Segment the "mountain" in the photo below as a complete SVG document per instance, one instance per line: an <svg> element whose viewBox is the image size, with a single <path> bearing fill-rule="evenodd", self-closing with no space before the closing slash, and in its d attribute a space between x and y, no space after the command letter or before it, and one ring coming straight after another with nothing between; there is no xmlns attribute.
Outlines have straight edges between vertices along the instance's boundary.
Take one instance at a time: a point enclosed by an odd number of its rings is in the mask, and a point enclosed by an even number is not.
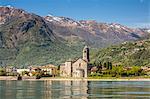
<svg viewBox="0 0 150 99"><path fill-rule="evenodd" d="M88 21L84 20L80 21L76 21L70 18L62 17L58 17L50 15L45 17L42 17L38 15L24 11L24 10L11 7L0 7L0 65L3 66L11 65L12 66L22 67L32 65L38 65L53 64L58 65L68 59L71 58L81 57L82 49L84 45L88 45L92 48L97 48L106 47L113 44L118 44L127 41L137 40L143 38L148 34L148 30L138 29L132 29L122 25L113 23L111 24L103 23L99 23L95 21Z"/></svg>
<svg viewBox="0 0 150 99"><path fill-rule="evenodd" d="M56 35L53 31L47 24L43 18L37 15L29 13L21 9L12 8L8 7L0 7L0 14L1 12L0 19L0 24L1 22L0 29L0 65L4 66L8 65L22 67L32 65L38 65L53 64L57 65L62 62L71 57L72 58L76 57L76 56L81 54L80 52L82 48L82 47L79 46L83 44L78 44L78 46L75 45L70 47L66 42L66 41Z"/></svg>
<svg viewBox="0 0 150 99"><path fill-rule="evenodd" d="M23 44L29 41L31 41L37 43L42 43L46 41L53 41L57 39L55 35L52 31L47 25L43 19L43 18L34 14L30 14L24 11L24 10L12 8L5 7L1 7L0 9L1 15L1 19L0 24L1 22L1 33L0 31L1 37L1 42L0 47L7 48L18 48L21 43L23 43ZM4 39L7 38L6 40Z"/></svg>
<svg viewBox="0 0 150 99"><path fill-rule="evenodd" d="M61 37L62 37L67 40L69 39L69 41L71 37L76 39L77 40L86 42L87 44L92 46L93 47L99 47L99 48L103 47L107 47L108 45L117 44L118 44L125 41L137 40L138 39L146 36L148 32L141 29L132 29L122 25L114 23L109 24L105 23L99 23L93 20L86 20L76 21L72 19L63 17L58 17L50 15L48 16L45 17L45 19L49 22L47 22L51 27L55 33Z"/></svg>
<svg viewBox="0 0 150 99"><path fill-rule="evenodd" d="M146 40L141 40L133 42L125 42L119 45L117 45L106 48L101 49L92 53L91 55L92 63L97 62L101 62L103 63L107 61L111 61L114 65L118 65L131 66L149 66L150 64L150 39L144 39Z"/></svg>

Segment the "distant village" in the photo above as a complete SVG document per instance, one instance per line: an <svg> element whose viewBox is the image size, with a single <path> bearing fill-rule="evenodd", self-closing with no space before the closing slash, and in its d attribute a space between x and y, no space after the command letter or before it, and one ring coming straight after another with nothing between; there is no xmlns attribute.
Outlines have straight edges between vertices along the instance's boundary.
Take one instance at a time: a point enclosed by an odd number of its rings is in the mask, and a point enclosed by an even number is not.
<svg viewBox="0 0 150 99"><path fill-rule="evenodd" d="M59 66L55 66L51 64L50 64L43 66L29 66L29 67L25 69L21 69L14 67L6 67L0 68L0 76L16 76L19 78L17 79L22 79L22 77L25 79L39 79L42 77L56 77L75 78L79 78L96 77L122 77L139 76L150 76L150 68L149 66L141 67L124 67L119 65L113 66L111 62L104 63L103 66L101 62L97 64L92 64L90 63L89 52L89 47L87 46L85 46L83 50L83 53L82 58L79 58L74 60L70 59L63 63Z"/></svg>

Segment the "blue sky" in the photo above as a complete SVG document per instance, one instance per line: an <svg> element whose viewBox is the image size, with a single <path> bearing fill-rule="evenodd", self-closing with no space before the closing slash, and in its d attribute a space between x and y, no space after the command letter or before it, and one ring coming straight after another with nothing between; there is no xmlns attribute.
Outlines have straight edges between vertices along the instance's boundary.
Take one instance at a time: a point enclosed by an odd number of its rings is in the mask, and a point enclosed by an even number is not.
<svg viewBox="0 0 150 99"><path fill-rule="evenodd" d="M132 27L150 27L150 0L0 0L0 5L3 6L10 5L17 8L21 8L29 12L30 12L43 16L47 16L45 15L51 14L55 16L63 16L72 18L76 20L95 20L99 22L114 23L118 23Z"/></svg>

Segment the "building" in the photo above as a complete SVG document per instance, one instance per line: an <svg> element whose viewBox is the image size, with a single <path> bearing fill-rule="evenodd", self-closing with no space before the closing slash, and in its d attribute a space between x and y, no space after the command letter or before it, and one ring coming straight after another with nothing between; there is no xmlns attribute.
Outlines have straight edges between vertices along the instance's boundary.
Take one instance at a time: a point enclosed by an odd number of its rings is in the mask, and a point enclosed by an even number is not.
<svg viewBox="0 0 150 99"><path fill-rule="evenodd" d="M43 71L45 75L47 75L56 76L57 74L57 67L51 64L47 64L49 65L39 66L30 66L26 69L16 69L17 73L22 74L24 72L28 72L31 77L32 75L32 73L39 72L39 71Z"/></svg>
<svg viewBox="0 0 150 99"><path fill-rule="evenodd" d="M42 70L43 72L44 70L44 74L53 75L51 76L56 76L57 74L57 67L51 64L47 64L49 65L41 66L37 67Z"/></svg>
<svg viewBox="0 0 150 99"><path fill-rule="evenodd" d="M22 74L22 72L26 71L29 72L31 70L27 69L17 69L17 73Z"/></svg>
<svg viewBox="0 0 150 99"><path fill-rule="evenodd" d="M85 46L83 50L83 57L81 58L76 59L78 60L70 60L70 59L61 65L60 66L60 76L65 77L87 77L88 73L88 67L90 59L89 58L89 50L88 46Z"/></svg>
<svg viewBox="0 0 150 99"><path fill-rule="evenodd" d="M44 71L45 76L46 74L54 76L58 75L57 74L57 67L51 64L46 64L48 65L40 66L35 66L29 67L30 71L34 72L39 71Z"/></svg>

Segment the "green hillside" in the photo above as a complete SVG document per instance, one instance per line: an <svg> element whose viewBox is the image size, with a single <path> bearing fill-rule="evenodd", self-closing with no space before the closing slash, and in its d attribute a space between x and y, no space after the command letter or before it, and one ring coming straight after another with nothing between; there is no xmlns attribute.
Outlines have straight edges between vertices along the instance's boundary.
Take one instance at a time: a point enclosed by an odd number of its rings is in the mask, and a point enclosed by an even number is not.
<svg viewBox="0 0 150 99"><path fill-rule="evenodd" d="M146 66L150 65L150 39L146 40L144 40L133 42L126 42L119 45L113 46L107 48L101 49L97 51L91 53L91 60L92 64L94 62L103 62L110 61L115 65L133 66Z"/></svg>
<svg viewBox="0 0 150 99"><path fill-rule="evenodd" d="M48 45L44 45L44 46L32 44L26 44L28 45L23 47L18 51L15 49L0 49L0 59L3 59L1 63L2 66L11 66L24 67L32 65L38 65L36 66L50 64L58 65L70 58L80 57L82 52L82 45L77 47L75 46L70 46L72 47L65 45L67 44L61 44L57 42L52 42L54 43L49 43Z"/></svg>

